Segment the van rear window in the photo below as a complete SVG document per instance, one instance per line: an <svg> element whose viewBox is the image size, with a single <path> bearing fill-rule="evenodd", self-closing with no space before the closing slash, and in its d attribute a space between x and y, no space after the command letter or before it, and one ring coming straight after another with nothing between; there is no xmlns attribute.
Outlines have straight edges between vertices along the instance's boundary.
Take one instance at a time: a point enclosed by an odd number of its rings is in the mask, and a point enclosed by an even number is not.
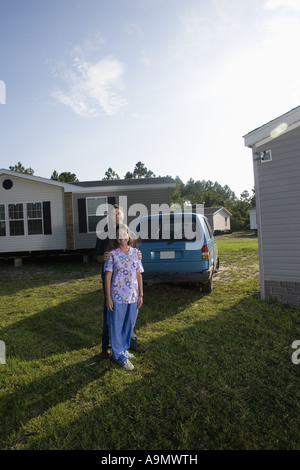
<svg viewBox="0 0 300 470"><path fill-rule="evenodd" d="M199 227L195 218L179 217L174 218L172 215L169 217L151 218L142 220L140 224L137 227L137 235L139 235L142 242L157 242L164 241L162 242L185 241L192 241L199 238Z"/></svg>

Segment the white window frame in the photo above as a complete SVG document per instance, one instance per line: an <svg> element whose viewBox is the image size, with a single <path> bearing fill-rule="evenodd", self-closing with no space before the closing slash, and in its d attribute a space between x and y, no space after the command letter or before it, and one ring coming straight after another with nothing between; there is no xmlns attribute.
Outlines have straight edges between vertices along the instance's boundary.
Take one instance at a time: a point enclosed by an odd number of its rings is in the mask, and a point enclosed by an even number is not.
<svg viewBox="0 0 300 470"><path fill-rule="evenodd" d="M7 220L6 205L4 204L0 204L0 206L3 206L4 208L4 219L0 219L0 223L4 222L5 231L5 235L0 235L0 239L4 237L7 237Z"/></svg>
<svg viewBox="0 0 300 470"><path fill-rule="evenodd" d="M25 213L24 210L24 203L18 202L14 203L7 203L8 222L9 228L9 232L8 232L10 237L14 237L16 236L18 237L27 235L26 234ZM23 212L23 219L10 219L10 214L9 216L10 211L10 207L8 206L16 206L18 205L22 206ZM11 227L10 223L13 222L20 221L22 220L23 222L23 229L24 233L22 234L11 234Z"/></svg>
<svg viewBox="0 0 300 470"><path fill-rule="evenodd" d="M44 218L43 209L43 205L42 201L36 201L34 202L26 202L26 219L27 223L26 226L27 230L27 234L26 235L30 236L39 235L43 235L44 233L43 222ZM40 204L41 208L41 217L35 218L29 218L28 215L28 204ZM34 220L40 220L41 222L41 232L39 233L29 233L29 221L33 221Z"/></svg>
<svg viewBox="0 0 300 470"><path fill-rule="evenodd" d="M96 224L95 230L90 230L89 217L96 217L96 216L100 219L97 221L101 220L101 216L97 216L96 213L89 214L89 209L88 200L92 200L99 199L105 200L106 210L108 210L108 197L106 196L89 196L91 197L86 197L86 208L87 226L87 233L96 233L96 230L98 222ZM97 208L98 208L100 204L98 204Z"/></svg>
<svg viewBox="0 0 300 470"><path fill-rule="evenodd" d="M44 224L43 201L30 201L28 202L7 202L0 205L0 206L4 206L4 213L5 219L0 221L1 222L5 221L5 229L6 235L0 236L0 240L6 237L20 237L25 236L44 235ZM41 218L28 218L28 211L27 204L40 204L41 208ZM21 205L23 209L23 219L10 219L9 214L9 206L15 206L17 205ZM41 220L42 226L42 233L29 233L29 228L28 224L29 220ZM24 235L18 234L11 234L11 229L10 222L18 221L23 220Z"/></svg>

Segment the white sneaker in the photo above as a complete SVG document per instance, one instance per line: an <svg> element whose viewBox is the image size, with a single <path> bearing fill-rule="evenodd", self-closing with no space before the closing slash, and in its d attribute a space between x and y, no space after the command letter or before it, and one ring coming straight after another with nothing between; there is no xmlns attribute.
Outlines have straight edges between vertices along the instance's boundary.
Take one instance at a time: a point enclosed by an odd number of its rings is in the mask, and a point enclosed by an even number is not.
<svg viewBox="0 0 300 470"><path fill-rule="evenodd" d="M122 367L127 370L131 370L134 369L134 365L128 360L122 364Z"/></svg>
<svg viewBox="0 0 300 470"><path fill-rule="evenodd" d="M126 356L127 354L128 359L132 359L135 358L134 354L130 353L132 352L126 351Z"/></svg>

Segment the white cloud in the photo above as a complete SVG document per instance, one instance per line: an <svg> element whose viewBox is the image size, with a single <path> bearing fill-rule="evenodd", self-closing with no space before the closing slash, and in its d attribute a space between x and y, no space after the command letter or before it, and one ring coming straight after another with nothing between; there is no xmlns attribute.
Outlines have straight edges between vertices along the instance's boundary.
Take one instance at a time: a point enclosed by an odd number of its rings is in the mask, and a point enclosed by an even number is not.
<svg viewBox="0 0 300 470"><path fill-rule="evenodd" d="M300 11L300 4L299 0L267 0L264 6L265 8L270 9L278 9L276 8L286 7L286 8L298 11Z"/></svg>
<svg viewBox="0 0 300 470"><path fill-rule="evenodd" d="M71 108L75 113L84 117L96 117L102 115L112 116L117 114L127 103L125 99L114 90L120 85L122 77L124 73L124 67L119 60L110 57L105 57L96 62L88 62L83 59L75 58L71 67L67 68L65 66L60 71L61 77L65 83L66 87L66 91L58 90L52 93L52 96L59 102Z"/></svg>

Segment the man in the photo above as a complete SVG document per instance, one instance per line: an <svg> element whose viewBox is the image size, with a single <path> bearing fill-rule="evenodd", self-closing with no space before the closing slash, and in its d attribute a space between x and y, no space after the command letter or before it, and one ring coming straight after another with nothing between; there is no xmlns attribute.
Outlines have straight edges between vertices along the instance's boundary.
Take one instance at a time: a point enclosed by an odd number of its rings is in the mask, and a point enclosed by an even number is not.
<svg viewBox="0 0 300 470"><path fill-rule="evenodd" d="M101 273L104 297L103 319L102 342L102 357L109 357L111 353L111 349L109 337L109 331L107 321L107 309L106 305L105 284L105 274L103 270L104 262L108 260L111 254L107 251L110 240L108 236L106 238L102 239L98 237L95 248L94 257L95 261L102 264L102 269ZM109 219L110 227L115 227L119 224L123 223L124 214L121 206L114 204L113 209L109 213ZM143 347L138 344L135 325L132 332L130 347L131 349L139 353L146 351ZM104 230L105 232L108 231L107 225Z"/></svg>

